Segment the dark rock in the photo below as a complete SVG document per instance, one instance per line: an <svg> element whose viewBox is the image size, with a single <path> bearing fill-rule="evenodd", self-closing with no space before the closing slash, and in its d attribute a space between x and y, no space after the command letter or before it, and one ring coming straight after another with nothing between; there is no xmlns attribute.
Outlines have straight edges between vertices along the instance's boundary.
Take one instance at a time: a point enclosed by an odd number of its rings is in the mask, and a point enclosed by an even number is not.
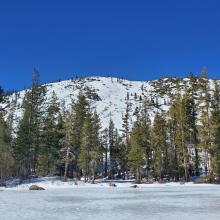
<svg viewBox="0 0 220 220"><path fill-rule="evenodd" d="M114 183L109 183L109 186L112 187L116 187L118 186Z"/></svg>
<svg viewBox="0 0 220 220"><path fill-rule="evenodd" d="M29 190L46 190L42 187L40 187L36 185L33 185L29 187Z"/></svg>

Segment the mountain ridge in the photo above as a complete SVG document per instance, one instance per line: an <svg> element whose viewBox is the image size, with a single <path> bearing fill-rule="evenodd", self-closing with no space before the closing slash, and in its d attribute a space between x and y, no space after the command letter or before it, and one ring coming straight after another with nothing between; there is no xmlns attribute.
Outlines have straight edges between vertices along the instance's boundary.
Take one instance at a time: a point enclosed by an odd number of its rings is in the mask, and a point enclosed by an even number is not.
<svg viewBox="0 0 220 220"><path fill-rule="evenodd" d="M92 107L96 109L98 114L100 115L102 127L103 129L107 127L111 117L114 122L116 127L119 131L122 127L122 116L125 111L127 95L129 95L129 101L131 104L131 114L134 112L135 108L140 106L145 98L152 104L149 110L150 119L152 120L156 111L168 111L170 100L170 95L177 93L177 87L182 91L189 81L189 78L181 78L177 77L167 78L161 78L157 80L142 81L122 79L123 78L95 76L89 76L91 77L77 78L44 84L47 90L46 97L46 101L44 104L45 108L49 105L53 92L55 93L62 109L69 109L72 102L76 100L79 93L84 93L90 102ZM1 107L5 109L5 118L9 116L10 112L14 112L14 117L13 122L15 129L23 113L22 104L24 96L28 89L25 90L22 90L6 97L6 101L0 104ZM214 80L209 78L210 89L212 89ZM132 115L130 125L134 119Z"/></svg>

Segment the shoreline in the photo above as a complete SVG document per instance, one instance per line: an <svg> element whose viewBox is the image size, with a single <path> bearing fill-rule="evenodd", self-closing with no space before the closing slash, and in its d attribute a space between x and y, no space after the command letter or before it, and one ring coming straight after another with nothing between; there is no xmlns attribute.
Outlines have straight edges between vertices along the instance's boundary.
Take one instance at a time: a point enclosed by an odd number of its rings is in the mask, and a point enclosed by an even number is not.
<svg viewBox="0 0 220 220"><path fill-rule="evenodd" d="M170 187L196 187L215 186L219 184L212 184L206 183L198 184L191 182L183 183L185 184L178 182L160 183L154 182L156 183L144 184L137 184L130 182L120 182L120 183L112 181L110 182L105 182L92 184L90 183L85 183L81 181L77 181L77 186L74 181L65 182L61 181L40 181L38 182L30 183L26 183L11 187L0 187L0 191L12 191L29 190L29 187L33 185L38 185L36 186L42 187L46 190L54 189L52 190L61 189L69 189L86 188L84 189L91 188L97 189L106 188L115 188L113 189L122 188L126 189L131 188L129 189L135 188L139 189L144 188L149 188ZM114 183L116 185L115 187L110 185L110 183ZM135 185L138 187L131 187Z"/></svg>

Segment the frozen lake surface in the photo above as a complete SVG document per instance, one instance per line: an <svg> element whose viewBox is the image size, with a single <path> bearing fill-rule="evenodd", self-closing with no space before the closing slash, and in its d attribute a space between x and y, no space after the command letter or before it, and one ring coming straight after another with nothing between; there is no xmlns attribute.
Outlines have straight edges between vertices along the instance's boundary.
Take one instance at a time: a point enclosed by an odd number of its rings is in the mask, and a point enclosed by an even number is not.
<svg viewBox="0 0 220 220"><path fill-rule="evenodd" d="M150 187L134 189L130 188L84 188L62 189L51 189L44 191L29 191L25 190L5 191L0 191L0 208L1 220L76 220L101 220L105 219L112 220L126 220L130 219L141 220L190 220L217 220L220 216L220 186L201 186L172 186Z"/></svg>

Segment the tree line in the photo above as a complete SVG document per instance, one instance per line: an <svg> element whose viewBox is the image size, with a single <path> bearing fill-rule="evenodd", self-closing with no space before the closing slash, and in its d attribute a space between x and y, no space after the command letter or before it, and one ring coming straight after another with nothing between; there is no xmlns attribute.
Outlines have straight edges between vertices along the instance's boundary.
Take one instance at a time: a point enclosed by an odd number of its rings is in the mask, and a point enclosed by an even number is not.
<svg viewBox="0 0 220 220"><path fill-rule="evenodd" d="M125 111L122 115L122 129L118 131L111 117L107 128L102 128L99 116L87 97L83 93L79 94L77 100L72 102L71 108L67 110L60 104L54 91L46 110L43 104L46 100L46 86L40 83L38 70L33 70L32 87L26 93L22 104L23 114L16 131L13 128L13 112L6 117L4 109L0 109L0 179L2 183L9 176L25 179L42 175L55 175L62 176L65 182L69 178L79 179L83 178L84 182L90 181L94 183L95 179L105 177L109 179L124 179L135 178L137 183L143 182L172 180L173 181L188 181L193 177L205 176L211 181L220 177L220 86L218 81L214 80L211 88L205 72L198 77L190 74L187 81L180 90L180 82L176 83L177 88L175 94L169 94L169 108L165 110L161 109L156 102L144 98L133 112L130 97L128 92L125 102ZM153 85L158 93L168 93L167 89L160 84ZM149 114L152 106L156 109L152 121ZM4 102L4 92L0 87L0 101Z"/></svg>

